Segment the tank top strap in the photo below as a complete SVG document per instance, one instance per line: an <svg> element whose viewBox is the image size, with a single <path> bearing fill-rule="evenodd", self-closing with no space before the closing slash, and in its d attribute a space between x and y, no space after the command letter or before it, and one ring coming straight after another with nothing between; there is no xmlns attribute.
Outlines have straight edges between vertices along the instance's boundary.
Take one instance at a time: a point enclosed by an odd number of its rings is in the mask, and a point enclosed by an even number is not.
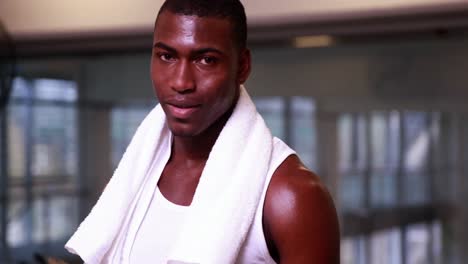
<svg viewBox="0 0 468 264"><path fill-rule="evenodd" d="M297 153L281 140L275 137L273 140L273 151L270 163L270 167L267 175L262 193L262 195L257 208L255 217L246 240L242 248L236 264L274 264L275 262L271 257L268 250L264 234L262 222L263 216L263 209L267 190L272 177L277 168L281 165L284 160L291 155L295 154Z"/></svg>

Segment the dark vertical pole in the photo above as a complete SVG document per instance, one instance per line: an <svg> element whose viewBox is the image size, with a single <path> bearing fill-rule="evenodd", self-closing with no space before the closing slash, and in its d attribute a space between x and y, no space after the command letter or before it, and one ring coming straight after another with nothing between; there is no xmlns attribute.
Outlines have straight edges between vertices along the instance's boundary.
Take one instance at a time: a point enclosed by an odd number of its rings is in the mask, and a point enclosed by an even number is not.
<svg viewBox="0 0 468 264"><path fill-rule="evenodd" d="M25 132L26 152L25 150L26 156L26 171L24 182L25 186L26 198L26 218L25 228L27 236L27 243L32 243L33 219L33 208L32 185L32 167L33 151L34 141L33 137L34 135L33 131L34 127L33 108L33 98L34 94L33 87L29 86L28 92L29 92L26 104L26 122L25 126L26 130Z"/></svg>
<svg viewBox="0 0 468 264"><path fill-rule="evenodd" d="M437 140L435 137L436 136L435 131L437 128L437 118L436 113L431 113L427 119L427 128L429 136L429 142L428 157L426 170L428 179L427 193L428 199L427 203L433 204L438 201L437 196L436 198L435 179L436 165L435 152Z"/></svg>
<svg viewBox="0 0 468 264"><path fill-rule="evenodd" d="M350 166L352 171L356 171L358 167L357 165L359 161L359 138L358 133L359 135L358 122L358 114L356 113L352 113L351 120L351 126L352 140L351 145L352 143L351 150L351 166Z"/></svg>
<svg viewBox="0 0 468 264"><path fill-rule="evenodd" d="M78 175L76 183L78 187L79 217L80 222L87 216L92 205L93 200L91 198L93 195L89 188L88 181L90 173L90 166L88 158L89 148L90 122L90 118L93 114L93 109L88 104L84 103L87 98L88 90L86 74L86 67L81 64L77 79L78 96L77 111L77 133L78 147L77 151L78 155L78 166L77 171Z"/></svg>
<svg viewBox="0 0 468 264"><path fill-rule="evenodd" d="M367 113L362 116L363 120L364 144L365 152L364 161L363 179L364 201L363 206L366 211L371 211L371 186L370 182L373 163L372 147L371 114ZM372 256L371 237L372 233L368 232L366 235L366 251L367 263L372 263Z"/></svg>
<svg viewBox="0 0 468 264"><path fill-rule="evenodd" d="M467 138L468 128L467 121L468 123L468 116L464 113L459 113L459 122L460 126L459 131L459 143L460 147L459 154L459 166L460 170L458 180L458 185L460 185L461 192L459 192L459 201L467 201L468 197L467 190L468 192L468 172L467 168L468 158L468 142ZM465 249L468 247L468 227L464 224L460 224L461 228L461 247ZM468 219L468 207L466 203L462 203L462 218L461 223L467 223ZM466 260L468 257L468 252L464 249L460 258Z"/></svg>
<svg viewBox="0 0 468 264"><path fill-rule="evenodd" d="M0 262L10 263L10 256L7 238L8 218L8 206L9 208L8 191L9 178L8 173L8 132L7 126L8 110L7 105L11 92L13 79L16 73L16 70L14 66L16 61L14 45L11 39L7 33L2 23L0 21L0 105Z"/></svg>
<svg viewBox="0 0 468 264"><path fill-rule="evenodd" d="M427 165L428 185L428 201L426 201L428 204L437 205L439 201L436 190L436 179L435 181L437 167L436 162L436 146L437 142L436 135L436 131L438 124L437 113L430 113L430 114L427 120L427 128L429 132L429 147ZM436 258L434 250L434 240L435 238L433 224L434 226L435 221L429 221L425 224L428 230L429 237L427 247L427 256L428 264L433 264Z"/></svg>
<svg viewBox="0 0 468 264"><path fill-rule="evenodd" d="M402 207L404 204L404 199L405 195L404 188L405 187L404 180L405 171L404 166L406 157L406 153L405 149L406 145L405 133L404 112L400 110L398 121L399 127L398 132L399 130L398 141L399 141L398 152L399 153L398 158L397 173L396 182L397 190L396 188L397 196L397 207ZM407 227L403 225L400 230L400 237L401 245L400 249L401 251L401 263L406 264L407 260Z"/></svg>
<svg viewBox="0 0 468 264"><path fill-rule="evenodd" d="M7 124L8 112L7 105L11 93L13 80L16 74L16 59L14 43L0 20L0 105L0 262L5 263L10 263L10 255L7 238L8 218L8 209L9 205L8 194L8 185L9 181L8 170L8 134Z"/></svg>
<svg viewBox="0 0 468 264"><path fill-rule="evenodd" d="M3 262L8 263L9 261L9 250L7 242L7 229L8 201L8 172L7 168L8 164L8 157L7 150L8 152L7 125L7 110L6 106L0 107L0 262L3 263Z"/></svg>
<svg viewBox="0 0 468 264"><path fill-rule="evenodd" d="M41 215L44 219L44 233L45 235L44 240L45 242L42 249L45 254L49 254L51 250L51 245L50 245L52 240L51 233L51 224L50 226L51 218L53 216L50 215L51 209L51 196L53 196L49 193L44 193L46 194L41 195L41 199L43 199L44 205L44 209Z"/></svg>
<svg viewBox="0 0 468 264"><path fill-rule="evenodd" d="M372 139L371 115L369 112L363 116L364 120L365 146L365 156L364 171L363 175L364 179L364 207L366 210L370 210L371 204L371 186L370 182L371 182L372 169L374 162L373 156Z"/></svg>

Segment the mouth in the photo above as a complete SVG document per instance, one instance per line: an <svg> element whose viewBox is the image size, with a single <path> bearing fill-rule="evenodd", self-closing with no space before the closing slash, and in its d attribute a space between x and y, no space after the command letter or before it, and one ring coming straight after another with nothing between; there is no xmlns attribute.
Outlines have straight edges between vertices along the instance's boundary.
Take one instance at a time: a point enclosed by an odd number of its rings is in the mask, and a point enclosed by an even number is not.
<svg viewBox="0 0 468 264"><path fill-rule="evenodd" d="M172 116L177 119L187 119L195 112L199 109L200 105L191 105L189 106L185 105L181 105L167 104L167 108Z"/></svg>

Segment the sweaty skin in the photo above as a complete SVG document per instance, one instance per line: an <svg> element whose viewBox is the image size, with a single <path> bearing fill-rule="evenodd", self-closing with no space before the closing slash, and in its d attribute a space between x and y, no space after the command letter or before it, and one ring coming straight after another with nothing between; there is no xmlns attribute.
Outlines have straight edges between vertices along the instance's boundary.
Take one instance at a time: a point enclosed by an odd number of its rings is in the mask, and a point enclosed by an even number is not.
<svg viewBox="0 0 468 264"><path fill-rule="evenodd" d="M265 236L270 254L277 263L325 263L339 263L340 249L340 240L338 220L332 199L325 187L320 183L319 178L305 167L296 155L290 155L278 168L273 175L267 191L264 207L263 222Z"/></svg>
<svg viewBox="0 0 468 264"><path fill-rule="evenodd" d="M232 23L227 19L179 15L164 10L156 22L153 43L153 52L151 62L151 76L155 92L167 117L168 125L173 134L172 153L158 183L161 193L171 202L181 205L190 205L204 166L217 137L231 114L239 95L239 85L246 81L250 73L251 63L250 50L235 46ZM280 264L339 263L339 231L336 213L332 199L316 175L304 167L296 155L292 155L281 164L273 175L267 191L263 212L263 224L265 236L270 254Z"/></svg>

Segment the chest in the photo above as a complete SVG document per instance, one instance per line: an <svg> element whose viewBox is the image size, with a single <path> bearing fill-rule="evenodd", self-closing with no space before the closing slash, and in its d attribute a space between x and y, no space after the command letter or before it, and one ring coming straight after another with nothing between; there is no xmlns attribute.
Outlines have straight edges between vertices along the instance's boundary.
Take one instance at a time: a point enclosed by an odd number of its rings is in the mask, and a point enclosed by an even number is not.
<svg viewBox="0 0 468 264"><path fill-rule="evenodd" d="M173 203L178 205L187 206L191 204L194 195L197 187L205 164L204 163L198 164L191 166L179 166L175 164L168 163L165 167L158 182L158 186L161 193L167 200Z"/></svg>

